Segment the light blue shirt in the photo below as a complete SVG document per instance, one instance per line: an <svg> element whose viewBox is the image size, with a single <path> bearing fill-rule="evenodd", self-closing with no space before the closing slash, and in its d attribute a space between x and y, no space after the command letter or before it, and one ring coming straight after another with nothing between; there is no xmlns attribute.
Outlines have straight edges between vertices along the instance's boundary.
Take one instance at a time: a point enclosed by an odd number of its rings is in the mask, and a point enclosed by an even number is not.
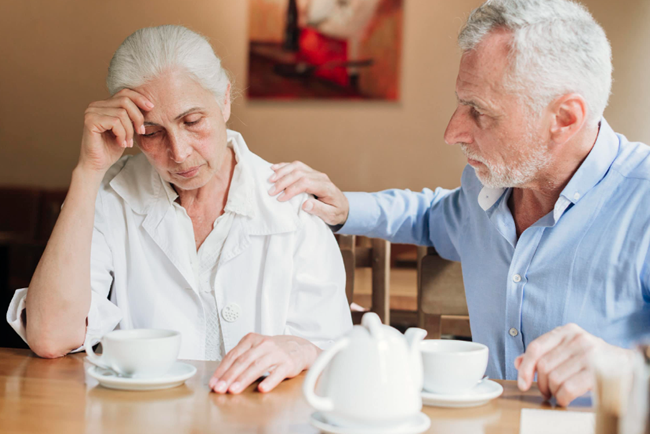
<svg viewBox="0 0 650 434"><path fill-rule="evenodd" d="M515 224L507 202L513 189L484 189L471 166L467 166L462 175L461 187L454 190L426 189L419 193L403 190L389 190L377 193L346 193L350 203L349 218L339 233L384 238L392 242L433 246L443 258L461 262L473 340L489 346L490 354L487 373L491 378L516 379L515 358L524 352L531 341L559 326L574 323L614 345L626 347L650 334L650 146L629 142L624 136L616 134L603 118L595 146L561 194L552 211L523 232L517 240Z"/></svg>

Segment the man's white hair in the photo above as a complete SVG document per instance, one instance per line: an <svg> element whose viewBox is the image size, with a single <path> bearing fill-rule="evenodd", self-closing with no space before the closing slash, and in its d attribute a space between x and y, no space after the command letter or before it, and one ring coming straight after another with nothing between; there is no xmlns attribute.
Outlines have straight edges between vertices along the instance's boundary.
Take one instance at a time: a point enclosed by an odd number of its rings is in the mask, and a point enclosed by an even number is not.
<svg viewBox="0 0 650 434"><path fill-rule="evenodd" d="M183 69L204 88L214 95L219 105L223 109L224 100L230 81L228 74L221 65L221 61L215 54L211 46L206 38L182 26L172 25L165 25L156 27L143 28L128 36L116 51L110 63L106 82L111 96L125 88L132 89L138 87L168 71L177 68Z"/></svg>
<svg viewBox="0 0 650 434"><path fill-rule="evenodd" d="M510 71L505 80L506 89L522 96L530 109L538 115L552 101L559 96L574 92L579 94L585 99L587 106L587 122L593 126L600 120L608 103L612 82L611 46L603 30L584 6L570 0L489 0L472 12L459 35L459 45L464 52L472 50L491 32L498 29L507 29L513 36L510 48Z"/></svg>

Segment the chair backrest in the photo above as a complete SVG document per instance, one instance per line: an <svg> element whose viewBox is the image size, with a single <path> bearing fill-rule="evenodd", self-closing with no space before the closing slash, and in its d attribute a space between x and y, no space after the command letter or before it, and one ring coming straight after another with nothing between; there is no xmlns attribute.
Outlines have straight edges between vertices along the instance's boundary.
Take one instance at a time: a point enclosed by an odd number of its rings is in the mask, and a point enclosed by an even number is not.
<svg viewBox="0 0 650 434"><path fill-rule="evenodd" d="M437 339L443 334L450 334L455 336L472 337L469 328L469 318L462 275L462 271L460 263L446 260L440 257L433 248L424 248L420 247L418 265L418 325L428 331L428 338Z"/></svg>
<svg viewBox="0 0 650 434"><path fill-rule="evenodd" d="M21 238L32 239L36 236L38 225L42 192L37 189L21 187L1 187L0 190L0 218L0 232L9 233Z"/></svg>
<svg viewBox="0 0 650 434"><path fill-rule="evenodd" d="M342 253L346 274L346 294L349 304L353 304L354 292L355 272L356 268L368 267L372 269L371 302L370 311L377 313L384 324L390 324L390 292L389 288L390 272L390 243L386 240L362 237L358 237L351 235L336 235ZM353 321L358 324L363 313L353 311ZM356 238L360 238L359 243Z"/></svg>

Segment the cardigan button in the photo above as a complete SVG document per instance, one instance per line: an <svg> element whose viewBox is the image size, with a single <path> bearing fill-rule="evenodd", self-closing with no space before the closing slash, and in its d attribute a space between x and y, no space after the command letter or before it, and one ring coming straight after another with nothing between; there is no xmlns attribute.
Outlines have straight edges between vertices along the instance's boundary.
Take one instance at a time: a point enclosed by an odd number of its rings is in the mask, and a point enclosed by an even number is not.
<svg viewBox="0 0 650 434"><path fill-rule="evenodd" d="M237 321L241 314L241 307L236 303L229 303L222 309L221 313L224 320L231 323Z"/></svg>

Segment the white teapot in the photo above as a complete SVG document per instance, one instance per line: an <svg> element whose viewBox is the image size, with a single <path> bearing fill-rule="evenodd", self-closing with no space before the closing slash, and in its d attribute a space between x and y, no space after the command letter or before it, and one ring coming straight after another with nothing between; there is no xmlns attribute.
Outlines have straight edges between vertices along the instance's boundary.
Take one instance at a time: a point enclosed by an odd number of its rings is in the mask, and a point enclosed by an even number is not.
<svg viewBox="0 0 650 434"><path fill-rule="evenodd" d="M395 329L382 323L376 313L365 313L360 326L355 326L351 332L336 342L319 356L307 373L303 386L304 395L309 404L322 413L323 417L331 424L346 427L398 426L407 423L422 410L422 361L420 351L420 343L426 335L426 331L418 328L409 328L404 335ZM318 387L319 394L315 393L316 381L325 368Z"/></svg>

